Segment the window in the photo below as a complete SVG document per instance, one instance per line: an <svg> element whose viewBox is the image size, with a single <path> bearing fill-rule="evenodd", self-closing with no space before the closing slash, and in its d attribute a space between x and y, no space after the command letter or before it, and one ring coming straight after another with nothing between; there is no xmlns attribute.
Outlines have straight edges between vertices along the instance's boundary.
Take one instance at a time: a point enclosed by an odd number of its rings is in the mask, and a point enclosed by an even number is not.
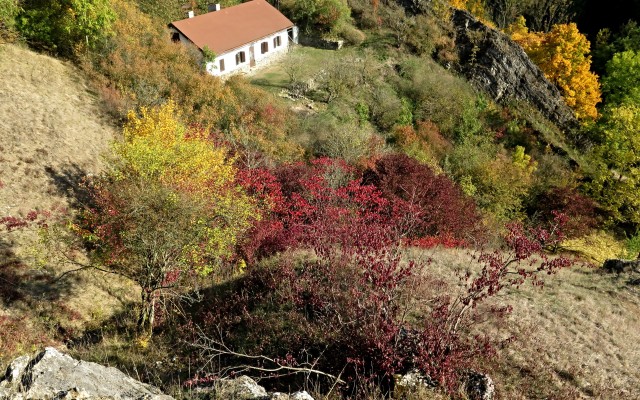
<svg viewBox="0 0 640 400"><path fill-rule="evenodd" d="M243 63L246 61L245 56L245 52L243 51L236 53L235 60L236 58L236 65L238 65Z"/></svg>
<svg viewBox="0 0 640 400"><path fill-rule="evenodd" d="M268 42L262 42L261 45L261 54L264 54L268 52Z"/></svg>
<svg viewBox="0 0 640 400"><path fill-rule="evenodd" d="M180 34L177 32L175 32L173 33L171 38L173 42L179 42L180 40Z"/></svg>
<svg viewBox="0 0 640 400"><path fill-rule="evenodd" d="M219 62L219 70L220 72L224 72L225 70L225 64L224 59L220 59Z"/></svg>
<svg viewBox="0 0 640 400"><path fill-rule="evenodd" d="M276 36L273 41L274 43L274 47L278 47L281 46L281 38L280 36Z"/></svg>

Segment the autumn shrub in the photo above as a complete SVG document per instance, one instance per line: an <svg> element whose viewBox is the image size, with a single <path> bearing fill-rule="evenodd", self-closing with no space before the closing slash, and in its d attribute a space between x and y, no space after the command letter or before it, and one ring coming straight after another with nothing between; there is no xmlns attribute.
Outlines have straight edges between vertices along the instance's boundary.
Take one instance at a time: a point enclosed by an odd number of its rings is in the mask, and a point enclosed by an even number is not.
<svg viewBox="0 0 640 400"><path fill-rule="evenodd" d="M485 138L480 137L476 139L465 142L455 147L447 159L447 172L462 186L465 193L473 196L478 206L503 223L508 221L523 218L524 201L529 191L532 181L533 174L537 167L534 160L527 154L523 152L509 154L504 148L489 141Z"/></svg>
<svg viewBox="0 0 640 400"><path fill-rule="evenodd" d="M264 219L253 228L244 240L240 250L242 256L251 261L265 257L288 248L302 248L315 241L332 240L349 235L354 223L362 224L372 231L384 230L393 227L396 216L388 202L374 186L361 184L360 178L354 169L342 161L323 158L312 161L310 165L300 162L281 166L270 172L266 170L246 171L241 174L242 183L249 193L263 199L267 207Z"/></svg>
<svg viewBox="0 0 640 400"><path fill-rule="evenodd" d="M596 216L597 206L593 200L580 193L575 189L567 187L560 187L558 188L553 188L538 195L533 199L527 208L528 215L535 220L541 223L550 223L554 218L554 212L560 212L564 214L569 218L564 227L564 233L567 238L574 238L587 235L599 224Z"/></svg>
<svg viewBox="0 0 640 400"><path fill-rule="evenodd" d="M198 276L206 276L218 271L223 260L233 257L233 249L238 237L255 217L253 202L235 181L236 169L228 158L227 149L214 143L207 132L187 129L179 121L172 102L162 107L141 110L141 117L132 112L123 130L124 140L114 143L108 172L96 178L89 188L93 200L83 208L78 221L71 227L88 249L91 262L87 267L98 268L125 277L140 286L143 296L138 328L151 334L154 324L156 303L184 293L183 289L192 287Z"/></svg>
<svg viewBox="0 0 640 400"><path fill-rule="evenodd" d="M352 25L347 23L342 23L336 30L336 34L344 39L348 44L357 46L363 43L366 38L366 36L363 32Z"/></svg>
<svg viewBox="0 0 640 400"><path fill-rule="evenodd" d="M386 199L396 208L401 209L406 218L398 224L400 235L415 238L425 236L437 236L450 237L460 240L473 237L480 233L480 217L476 210L473 199L464 195L454 182L443 174L437 175L430 168L403 154L392 154L383 157L376 162L374 167L366 171L363 176L363 183L372 185L378 188Z"/></svg>
<svg viewBox="0 0 640 400"><path fill-rule="evenodd" d="M338 159L342 159L350 163L355 164L362 160L370 157L375 152L375 148L376 135L371 125L366 123L360 124L353 121L340 121L331 115L323 114L322 118L325 121L317 121L321 118L315 119L319 124L314 127L308 127L316 132L316 138L312 145L313 154L320 157L326 157Z"/></svg>
<svg viewBox="0 0 640 400"><path fill-rule="evenodd" d="M600 266L608 259L624 257L626 251L624 244L610 233L603 231L595 231L587 235L582 237L564 240L561 244L562 249L573 252L580 255L581 257L598 266Z"/></svg>
<svg viewBox="0 0 640 400"><path fill-rule="evenodd" d="M447 139L453 139L456 129L462 118L465 108L476 104L476 95L471 86L460 78L449 73L442 67L434 62L420 58L409 59L400 64L399 69L400 79L397 84L399 94L412 102L415 121L429 120L436 124Z"/></svg>
<svg viewBox="0 0 640 400"><path fill-rule="evenodd" d="M232 374L243 371L263 377L277 388L292 384L290 376L311 379L328 389L336 383L348 394L353 394L359 386L373 383L389 390L393 374L418 369L451 393L458 388L460 374L480 357L491 357L500 339L486 335L473 335L472 328L477 321L508 312L509 307L485 307L481 305L508 287L516 287L527 281L542 285L538 273L552 273L571 264L564 258L547 259L543 253L544 247L557 241L557 226L527 230L517 224L508 226L504 250L482 253L473 258L480 266L461 272L462 292L449 291L436 279L428 280L428 266L404 260L389 230L373 230L360 218L351 219L350 229L337 236L331 227L321 223L316 229L321 231L305 244L312 255L281 254L249 269L246 275L222 287L213 289L192 316L194 321L184 327L185 336L198 351L195 362L199 366L206 360L216 360L200 370L202 374L213 373ZM409 321L406 315L410 290L419 279L430 284L427 297L417 300L429 305L420 318ZM323 222L312 218L309 223Z"/></svg>

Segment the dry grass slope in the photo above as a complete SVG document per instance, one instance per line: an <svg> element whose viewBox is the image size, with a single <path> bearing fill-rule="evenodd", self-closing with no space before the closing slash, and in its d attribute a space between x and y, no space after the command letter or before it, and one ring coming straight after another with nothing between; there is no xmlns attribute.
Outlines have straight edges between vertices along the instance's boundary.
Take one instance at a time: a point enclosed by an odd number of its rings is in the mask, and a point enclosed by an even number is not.
<svg viewBox="0 0 640 400"><path fill-rule="evenodd" d="M67 200L59 191L54 178L63 186L65 177L71 179L82 173L96 173L100 168L100 154L105 150L117 131L100 109L98 99L92 95L86 82L74 67L65 62L12 45L0 45L0 146L0 180L3 184L0 190L0 216L24 214L32 209L48 209L54 206L67 206Z"/></svg>
<svg viewBox="0 0 640 400"><path fill-rule="evenodd" d="M517 341L502 351L500 360L492 367L500 398L509 399L553 398L558 399L592 398L609 399L640 399L640 347L640 287L628 285L625 277L602 273L599 269L577 266L546 278L543 289L527 286L512 290L498 298L499 303L513 305L513 312L503 326L503 333L515 335ZM439 276L451 276L451 270L468 268L472 263L468 254L460 250L437 250L433 254L435 272ZM491 320L481 329L491 331L497 327Z"/></svg>
<svg viewBox="0 0 640 400"><path fill-rule="evenodd" d="M103 167L101 156L119 131L101 108L100 100L91 92L89 84L78 69L68 63L13 45L0 45L0 159L0 216L23 216L31 210L68 209L76 201L68 191L87 174L95 174ZM51 337L60 335L61 329L84 329L86 322L99 323L121 308L131 292L130 285L98 272L84 272L64 281L54 282L51 275L42 269L49 260L41 259L45 265L37 265L33 262L42 255L35 230L0 234L0 328L0 359L5 362L14 355L26 351L35 350L34 346L52 342Z"/></svg>

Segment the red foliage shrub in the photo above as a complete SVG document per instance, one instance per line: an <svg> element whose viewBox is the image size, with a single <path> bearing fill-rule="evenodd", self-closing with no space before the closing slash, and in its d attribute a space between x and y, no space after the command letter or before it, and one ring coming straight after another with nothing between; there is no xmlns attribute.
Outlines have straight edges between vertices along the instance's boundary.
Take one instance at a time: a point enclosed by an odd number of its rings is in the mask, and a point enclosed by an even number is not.
<svg viewBox="0 0 640 400"><path fill-rule="evenodd" d="M552 223L555 217L556 213L562 213L568 218L563 229L565 236L569 238L578 237L586 235L599 224L596 216L597 204L591 199L581 194L575 189L568 187L561 187L559 188L553 188L538 195L529 206L527 210L529 215L539 224L548 224Z"/></svg>
<svg viewBox="0 0 640 400"><path fill-rule="evenodd" d="M466 242L462 240L455 239L449 236L427 236L421 238L405 240L403 244L410 246L425 249L433 248L439 246L446 248L450 248L463 247L468 246Z"/></svg>
<svg viewBox="0 0 640 400"><path fill-rule="evenodd" d="M259 197L265 211L262 220L258 221L240 248L241 255L250 262L289 248L312 246L329 238L333 242L339 238L346 241L360 240L354 234L358 226L363 226L372 231L390 231L395 224L396 214L388 202L375 187L361 184L361 180L353 168L341 161L324 158L313 161L310 165L302 163L295 163L281 166L272 173L266 170L248 170L241 173L240 182L250 194Z"/></svg>
<svg viewBox="0 0 640 400"><path fill-rule="evenodd" d="M377 161L374 168L364 172L363 183L376 186L387 200L396 208L398 214L404 216L399 221L398 228L402 236L407 236L412 238L426 236L438 236L447 237L458 240L464 240L480 234L480 218L472 199L465 196L452 180L443 175L436 175L430 168L403 154L390 154Z"/></svg>
<svg viewBox="0 0 640 400"><path fill-rule="evenodd" d="M477 356L489 357L494 354L495 338L472 335L472 326L489 315L510 312L510 307L477 307L507 287L519 286L527 280L540 285L539 273L553 273L571 262L563 258L547 259L542 250L561 239L560 228L564 220L560 214L552 227L526 230L519 224L509 225L504 250L482 253L475 258L480 266L478 273L461 276L465 289L461 295L453 296L436 288L434 297L423 301L432 308L419 323L409 324L404 318L409 280L423 277L422 266L402 261L399 248L393 245L396 237L387 229L374 229L355 213L351 213L350 231L341 229L342 224L316 224L310 234L304 236L306 245L319 257L296 260L288 252L248 270L244 277L214 292L194 315L194 321L204 321L197 335L187 329L202 350L201 357L210 360L215 353L223 364L220 368L227 373L248 369L273 379L292 374L286 367L309 368L344 379L348 384L344 389L350 392L359 385L369 383L388 384L393 374L418 368L450 391L456 390L462 370L471 366ZM202 335L215 338L211 341L204 340Z"/></svg>

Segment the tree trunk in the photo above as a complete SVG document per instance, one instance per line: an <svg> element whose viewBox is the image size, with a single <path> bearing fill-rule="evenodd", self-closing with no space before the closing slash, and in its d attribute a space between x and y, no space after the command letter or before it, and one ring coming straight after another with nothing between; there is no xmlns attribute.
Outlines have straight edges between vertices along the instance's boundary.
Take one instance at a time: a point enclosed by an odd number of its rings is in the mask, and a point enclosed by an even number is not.
<svg viewBox="0 0 640 400"><path fill-rule="evenodd" d="M153 290L149 289L142 289L142 306L139 317L138 322L138 331L141 333L146 333L150 336L152 335L155 316L155 294Z"/></svg>

